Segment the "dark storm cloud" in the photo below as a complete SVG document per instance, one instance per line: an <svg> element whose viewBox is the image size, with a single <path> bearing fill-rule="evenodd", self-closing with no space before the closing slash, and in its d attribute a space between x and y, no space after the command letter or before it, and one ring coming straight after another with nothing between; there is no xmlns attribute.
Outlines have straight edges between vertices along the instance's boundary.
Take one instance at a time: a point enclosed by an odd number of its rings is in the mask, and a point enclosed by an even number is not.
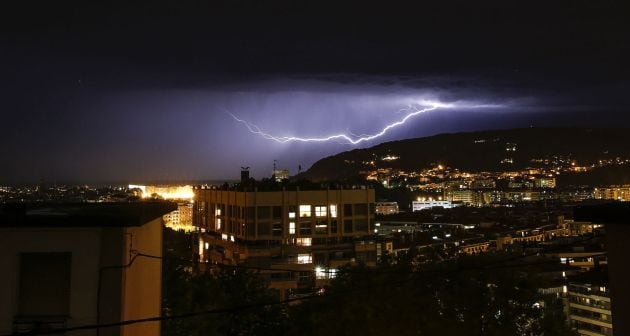
<svg viewBox="0 0 630 336"><path fill-rule="evenodd" d="M235 113L270 132L281 134L323 136L331 132L372 133L401 116L400 110L419 99L502 105L501 109L451 110L421 115L408 125L386 135L385 140L467 130L554 125L581 126L614 126L628 124L629 42L630 22L624 14L627 4L616 1L582 2L531 2L526 5L501 1L474 2L453 0L418 4L413 7L396 3L353 1L218 1L202 2L40 2L11 2L0 13L0 90L2 122L0 157L8 158L0 167L0 182L33 182L41 178L85 181L218 178L235 177L241 164L254 166L256 176L267 175L275 158L294 173L298 164L306 167L321 157L352 148L337 144L276 144L251 134L225 112Z"/></svg>

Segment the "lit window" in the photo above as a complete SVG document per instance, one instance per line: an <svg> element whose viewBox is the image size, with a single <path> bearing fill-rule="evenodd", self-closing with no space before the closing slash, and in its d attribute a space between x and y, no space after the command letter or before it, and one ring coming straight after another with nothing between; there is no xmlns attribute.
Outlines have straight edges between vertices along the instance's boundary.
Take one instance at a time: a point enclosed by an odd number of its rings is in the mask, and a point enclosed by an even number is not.
<svg viewBox="0 0 630 336"><path fill-rule="evenodd" d="M221 228L221 223L222 225L221 220L220 218L218 219L217 220L217 230L220 230Z"/></svg>
<svg viewBox="0 0 630 336"><path fill-rule="evenodd" d="M312 244L312 238L297 238L296 241L296 245L301 246L311 246Z"/></svg>
<svg viewBox="0 0 630 336"><path fill-rule="evenodd" d="M299 211L300 217L311 217L311 206L309 205L300 205L299 207Z"/></svg>
<svg viewBox="0 0 630 336"><path fill-rule="evenodd" d="M298 259L297 257L298 263L299 264L308 264L312 263L312 255L310 254L298 254Z"/></svg>
<svg viewBox="0 0 630 336"><path fill-rule="evenodd" d="M319 266L315 268L315 273L316 279L331 279L336 277L337 270L335 269L327 269Z"/></svg>
<svg viewBox="0 0 630 336"><path fill-rule="evenodd" d="M206 250L209 249L209 243L206 242L205 244L205 248Z"/></svg>
<svg viewBox="0 0 630 336"><path fill-rule="evenodd" d="M294 218L296 217L296 213L294 212L289 212L288 215L289 218Z"/></svg>
<svg viewBox="0 0 630 336"><path fill-rule="evenodd" d="M325 269L320 267L316 267L315 269L315 273L316 279L326 279L326 271Z"/></svg>
<svg viewBox="0 0 630 336"><path fill-rule="evenodd" d="M295 234L296 232L296 227L295 222L290 222L289 225L289 234Z"/></svg>
<svg viewBox="0 0 630 336"><path fill-rule="evenodd" d="M331 205L330 206L330 215L332 218L336 218L337 216L337 205L333 204Z"/></svg>
<svg viewBox="0 0 630 336"><path fill-rule="evenodd" d="M216 209L215 211L215 215L218 216L222 215L221 214L221 209Z"/></svg>
<svg viewBox="0 0 630 336"><path fill-rule="evenodd" d="M327 215L327 211L326 206L315 206L315 216L318 217L324 217Z"/></svg>

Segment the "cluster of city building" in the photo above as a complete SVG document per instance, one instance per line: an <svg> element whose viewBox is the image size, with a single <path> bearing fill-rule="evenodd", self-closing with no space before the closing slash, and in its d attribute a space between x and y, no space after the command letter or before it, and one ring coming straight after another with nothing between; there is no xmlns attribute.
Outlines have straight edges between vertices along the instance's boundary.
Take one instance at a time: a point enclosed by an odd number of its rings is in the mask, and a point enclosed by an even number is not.
<svg viewBox="0 0 630 336"><path fill-rule="evenodd" d="M44 183L36 185L12 186L0 186L0 203L19 202L50 202L54 203L65 202L63 203L75 202L79 203L86 202L94 203L101 202L118 202L133 201L135 198L135 194L125 186L103 186L71 185L59 184L48 185Z"/></svg>
<svg viewBox="0 0 630 336"><path fill-rule="evenodd" d="M569 188L558 188L557 179L561 174L572 174L589 172L596 168L615 165L624 165L630 163L630 159L620 158L599 160L586 164L581 164L569 156L557 155L544 158L531 158L529 167L517 170L510 168L513 161L511 156L517 149L516 144L506 143L506 157L494 172L468 172L436 162L429 167L408 171L392 167L391 162L401 159L398 155L389 155L361 163L367 168L359 173L367 180L381 183L385 188L402 187L419 194L438 199L464 203L468 205L479 206L543 200L578 201L593 199L630 200L630 185L582 185Z"/></svg>
<svg viewBox="0 0 630 336"><path fill-rule="evenodd" d="M602 224L565 219L566 213L547 208L472 208L494 202L479 201L496 186L496 181L488 177L472 179L466 188L446 188L440 196L419 199L412 204L411 210L437 221L401 220L391 216L401 212L397 202L376 202L375 189L368 186L321 186L280 183L275 179L263 187L253 182L245 170L240 184L216 186L209 185L165 186L135 185L107 189L109 197L93 202L74 203L70 205L35 202L28 209L5 207L0 213L1 243L13 252L0 257L0 263L15 276L3 278L4 300L0 305L0 328L18 332L48 328L72 327L86 321L97 324L159 314L160 300L142 301L146 294L159 298L163 226L193 234L192 258L209 271L220 265L248 267L258 270L281 299L315 295L345 266L360 264L375 266L385 258L414 250L421 256L427 251L441 250L447 259L462 254L477 254L495 251L516 251L544 256L557 261L558 287L540 288L541 292L563 298L569 324L582 335L612 335L612 307L608 281L604 275L609 260L600 236ZM511 209L507 216L517 224L498 219L461 223L450 220L440 221L445 212L459 209L489 210ZM103 328L99 334L132 334L138 332L154 333L160 327L157 322L140 325ZM630 186L596 188L593 198L626 200ZM553 177L539 177L532 180L533 188L551 189L555 186ZM46 286L38 288L36 278L54 279L50 286L63 286L60 291L48 291ZM129 197L123 202L113 202L117 193ZM94 249L92 256L79 253L84 248ZM461 186L461 182L448 181L448 185ZM105 305L116 309L103 311ZM112 297L122 298L111 303ZM38 267L44 261L47 267Z"/></svg>

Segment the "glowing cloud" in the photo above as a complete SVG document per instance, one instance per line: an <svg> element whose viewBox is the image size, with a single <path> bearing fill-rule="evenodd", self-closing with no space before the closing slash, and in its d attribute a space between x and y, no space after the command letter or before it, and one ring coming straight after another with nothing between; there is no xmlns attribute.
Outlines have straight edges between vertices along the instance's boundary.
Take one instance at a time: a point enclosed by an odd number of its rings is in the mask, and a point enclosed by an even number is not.
<svg viewBox="0 0 630 336"><path fill-rule="evenodd" d="M403 125L410 119L423 113L439 109L445 109L454 107L456 105L436 102L422 101L421 105L429 107L420 108L413 106L403 110L406 114L402 119L387 125L379 132L371 135L364 134L360 135L337 134L319 138L310 138L291 136L279 136L273 135L262 130L257 126L245 120L239 118L233 114L228 112L233 119L245 125L249 132L260 136L266 139L275 141L280 143L293 142L319 142L336 141L340 143L350 144L354 145L375 139L384 135L393 128Z"/></svg>

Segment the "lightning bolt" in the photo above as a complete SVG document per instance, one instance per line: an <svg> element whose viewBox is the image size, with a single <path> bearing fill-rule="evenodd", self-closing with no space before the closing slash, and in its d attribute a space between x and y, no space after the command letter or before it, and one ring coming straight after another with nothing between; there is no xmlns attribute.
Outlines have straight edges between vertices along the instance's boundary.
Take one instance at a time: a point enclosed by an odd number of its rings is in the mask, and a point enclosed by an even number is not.
<svg viewBox="0 0 630 336"><path fill-rule="evenodd" d="M371 135L363 134L359 136L349 133L354 137L344 134L337 134L319 138L307 138L291 136L275 136L264 131L254 124L239 118L232 113L228 112L232 117L236 121L243 124L251 133L256 134L266 139L275 141L280 143L295 142L318 142L337 141L344 144L350 144L354 145L381 137L393 128L403 125L410 119L423 113L443 108L449 108L453 106L451 104L433 103L428 107L421 108L411 107L405 110L407 113L403 118L386 126L379 132Z"/></svg>

